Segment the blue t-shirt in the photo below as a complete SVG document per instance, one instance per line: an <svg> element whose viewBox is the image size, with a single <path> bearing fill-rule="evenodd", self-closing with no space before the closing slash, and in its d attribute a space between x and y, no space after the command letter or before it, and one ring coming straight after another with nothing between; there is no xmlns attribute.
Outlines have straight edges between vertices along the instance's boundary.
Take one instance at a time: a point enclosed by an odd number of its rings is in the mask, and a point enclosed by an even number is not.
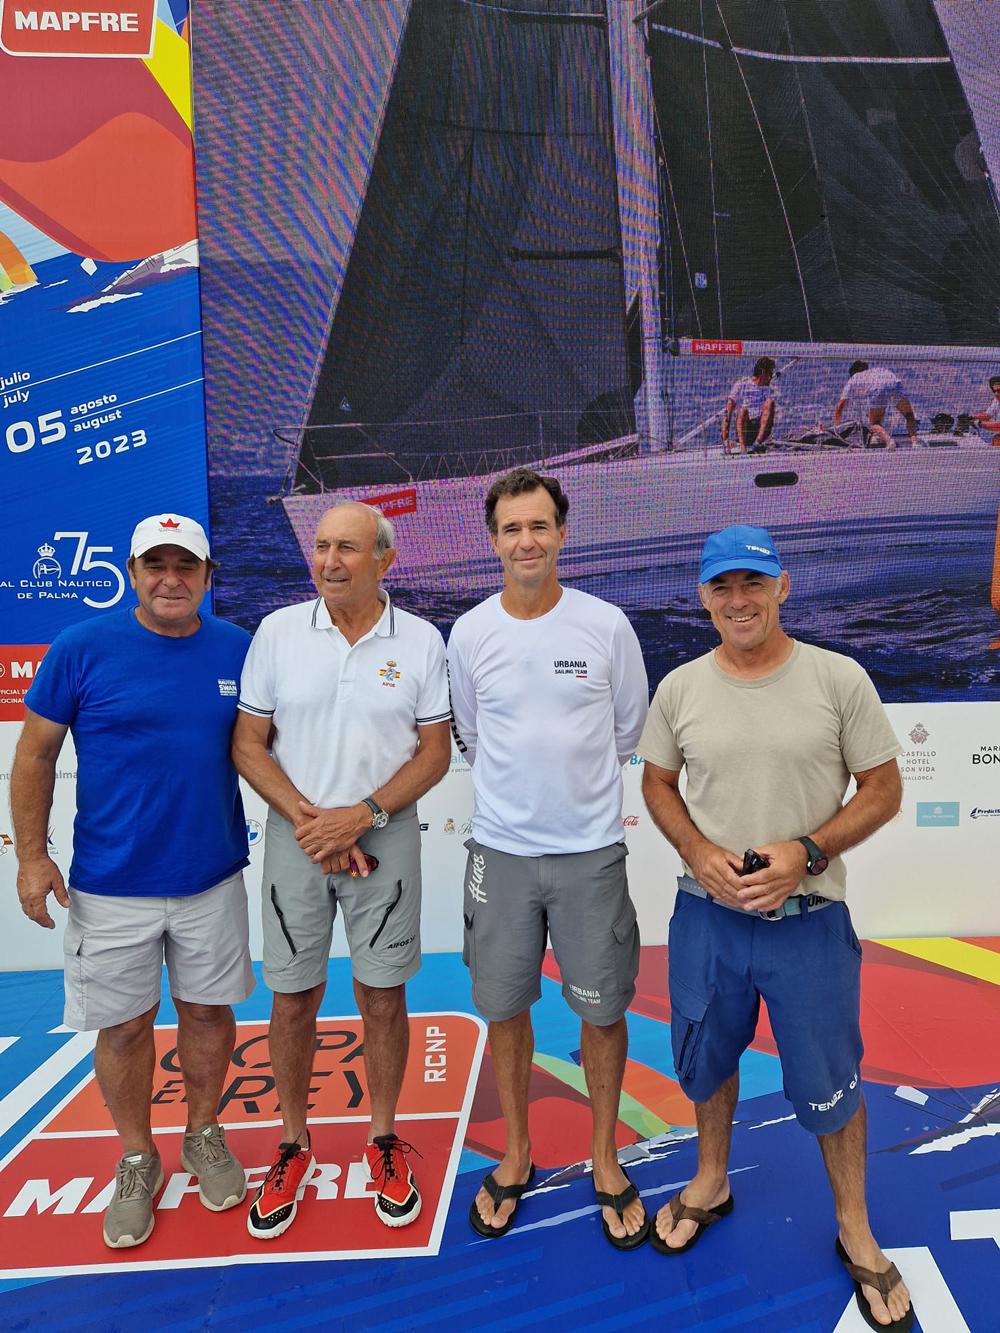
<svg viewBox="0 0 1000 1333"><path fill-rule="evenodd" d="M203 892L248 865L246 825L237 776L230 758L230 741L237 710L238 682L251 639L243 629L202 612L200 628L191 636L173 639L142 628L132 610L120 610L74 625L59 634L42 661L24 703L42 718L70 727L78 755L77 808L69 886L90 893L117 896L179 896Z"/></svg>

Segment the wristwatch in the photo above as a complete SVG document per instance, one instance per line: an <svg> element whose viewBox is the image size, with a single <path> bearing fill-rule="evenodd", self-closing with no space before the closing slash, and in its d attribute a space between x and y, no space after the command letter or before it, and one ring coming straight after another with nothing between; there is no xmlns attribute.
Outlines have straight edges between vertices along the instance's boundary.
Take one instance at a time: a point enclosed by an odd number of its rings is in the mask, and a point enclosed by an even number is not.
<svg viewBox="0 0 1000 1333"><path fill-rule="evenodd" d="M374 799L370 798L363 798L363 803L367 805L372 812L372 829L380 830L385 828L389 820L389 816L377 803Z"/></svg>
<svg viewBox="0 0 1000 1333"><path fill-rule="evenodd" d="M807 858L806 873L811 876L818 876L826 870L829 864L829 858L824 854L813 840L804 836L797 839L807 851Z"/></svg>

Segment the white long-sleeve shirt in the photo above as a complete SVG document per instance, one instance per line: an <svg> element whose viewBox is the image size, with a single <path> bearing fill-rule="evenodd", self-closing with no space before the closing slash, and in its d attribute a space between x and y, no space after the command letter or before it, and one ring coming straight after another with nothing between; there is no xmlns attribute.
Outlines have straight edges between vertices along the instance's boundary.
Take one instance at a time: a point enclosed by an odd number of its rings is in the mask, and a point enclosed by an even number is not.
<svg viewBox="0 0 1000 1333"><path fill-rule="evenodd" d="M472 835L485 846L514 854L531 856L588 851L623 840L621 766L632 756L648 712L648 684L638 639L621 609L588 594L564 587L557 605L544 616L525 621L505 613L497 594L456 620L447 648L455 735L472 768L475 799Z"/></svg>

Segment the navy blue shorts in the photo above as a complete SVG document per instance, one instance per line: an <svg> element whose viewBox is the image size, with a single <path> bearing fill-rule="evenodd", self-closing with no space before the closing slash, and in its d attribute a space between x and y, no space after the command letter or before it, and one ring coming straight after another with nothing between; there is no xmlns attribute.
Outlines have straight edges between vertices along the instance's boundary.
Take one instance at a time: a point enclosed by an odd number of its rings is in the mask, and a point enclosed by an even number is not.
<svg viewBox="0 0 1000 1333"><path fill-rule="evenodd" d="M784 1090L802 1127L817 1136L837 1132L854 1116L861 1102L860 1067L863 1051L859 1020L861 952L845 903L834 903L805 915L771 921L723 907L679 890L669 930L669 989L672 1013L671 1038L676 1076L685 1094L696 1103L706 1102L738 1068L739 1060L755 1034L761 997L765 1000L782 1067Z"/></svg>

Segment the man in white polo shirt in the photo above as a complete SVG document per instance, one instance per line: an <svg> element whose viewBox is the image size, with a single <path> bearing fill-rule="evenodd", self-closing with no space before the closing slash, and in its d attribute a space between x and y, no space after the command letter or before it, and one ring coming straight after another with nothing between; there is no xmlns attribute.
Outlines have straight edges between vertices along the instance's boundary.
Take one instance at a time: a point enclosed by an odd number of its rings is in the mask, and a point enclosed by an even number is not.
<svg viewBox="0 0 1000 1333"><path fill-rule="evenodd" d="M474 1005L489 1022L490 1049L506 1126L506 1154L470 1205L470 1224L485 1239L509 1232L520 1198L534 1174L528 1132L528 1091L534 1045L530 1007L539 997L547 933L561 971L563 996L582 1022L581 1053L593 1113L593 1176L606 1239L618 1249L634 1249L646 1240L650 1228L641 1200L618 1163L615 1135L628 1040L625 1012L635 993L640 938L625 872L621 768L633 752L648 711L648 684L637 637L621 609L558 582L555 564L566 534L567 499L557 480L521 467L494 483L486 498L486 523L504 571L504 590L457 619L448 647L456 737L472 767L475 807L465 883L465 960L471 971Z"/></svg>
<svg viewBox="0 0 1000 1333"><path fill-rule="evenodd" d="M263 876L264 978L274 993L268 1045L283 1119L282 1142L248 1215L248 1230L260 1240L281 1236L296 1216L296 1193L315 1167L306 1120L319 1008L324 994L333 922L339 905L351 954L355 996L364 1022L364 1058L372 1118L364 1161L377 1187L375 1212L388 1227L406 1226L420 1213L420 1196L405 1159L410 1147L395 1136L394 1117L409 1048L404 984L420 969L420 843L415 801L440 780L450 765L449 704L443 640L434 626L394 607L379 584L395 559L393 526L375 508L347 502L328 510L318 525L312 564L319 598L266 616L253 640L243 674L233 749L235 766L269 804Z"/></svg>

